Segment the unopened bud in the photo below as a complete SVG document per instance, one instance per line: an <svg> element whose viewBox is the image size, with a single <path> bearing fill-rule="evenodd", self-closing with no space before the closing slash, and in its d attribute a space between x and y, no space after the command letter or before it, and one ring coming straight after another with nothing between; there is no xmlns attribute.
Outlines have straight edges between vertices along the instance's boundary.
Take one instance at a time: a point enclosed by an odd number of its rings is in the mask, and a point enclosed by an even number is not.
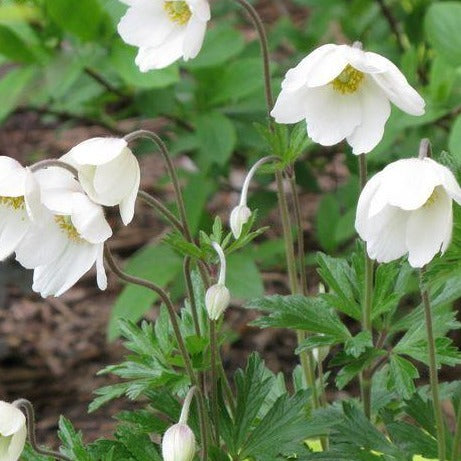
<svg viewBox="0 0 461 461"><path fill-rule="evenodd" d="M196 450L195 437L193 432L187 424L179 422L168 429L165 433L162 442L162 455L164 461L192 461L195 455Z"/></svg>
<svg viewBox="0 0 461 461"><path fill-rule="evenodd" d="M25 445L27 435L26 420L25 415L14 405L6 402L0 401L0 461L17 461L20 457Z"/></svg>
<svg viewBox="0 0 461 461"><path fill-rule="evenodd" d="M315 361L316 360L317 364L319 362L323 362L329 354L330 348L326 346L322 347L316 348L312 351Z"/></svg>
<svg viewBox="0 0 461 461"><path fill-rule="evenodd" d="M229 291L225 285L219 283L210 287L207 291L205 297L205 303L209 318L212 320L218 320L219 318L227 308L230 302L230 295Z"/></svg>
<svg viewBox="0 0 461 461"><path fill-rule="evenodd" d="M239 238L241 234L243 226L247 223L250 218L251 214L251 210L245 205L240 204L233 209L230 216L230 227L235 239Z"/></svg>

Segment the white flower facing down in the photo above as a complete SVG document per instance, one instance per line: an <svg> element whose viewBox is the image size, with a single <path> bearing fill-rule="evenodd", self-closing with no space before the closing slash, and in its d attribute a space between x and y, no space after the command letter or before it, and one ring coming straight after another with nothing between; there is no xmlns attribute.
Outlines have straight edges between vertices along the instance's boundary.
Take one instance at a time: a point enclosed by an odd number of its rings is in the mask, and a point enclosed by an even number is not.
<svg viewBox="0 0 461 461"><path fill-rule="evenodd" d="M17 461L20 457L25 445L27 435L26 420L25 415L17 408L13 405L4 401L0 401L0 461Z"/></svg>
<svg viewBox="0 0 461 461"><path fill-rule="evenodd" d="M461 189L451 171L430 158L410 158L393 162L369 180L359 197L355 226L360 236L366 243L369 256L379 262L389 262L399 258L408 253L409 262L412 267L419 268L429 263L439 251L444 252L451 240L453 222L452 199L461 205Z"/></svg>
<svg viewBox="0 0 461 461"><path fill-rule="evenodd" d="M129 224L133 218L135 205L140 183L140 170L138 161L128 146L127 141L120 138L92 138L77 145L61 158L61 160L75 167L78 171L79 180L84 190L93 201L104 206L119 206L121 218L125 225Z"/></svg>
<svg viewBox="0 0 461 461"><path fill-rule="evenodd" d="M125 42L139 48L135 62L143 73L153 69L165 68L182 57L186 61L196 57L202 46L206 30L207 23L210 18L210 7L207 0L120 0L130 6L118 25L118 32Z"/></svg>
<svg viewBox="0 0 461 461"><path fill-rule="evenodd" d="M45 297L52 295L59 296L71 287L96 263L97 283L100 289L106 289L107 280L103 262L103 244L112 235L112 231L104 216L102 207L92 202L87 196L78 182L69 171L56 167L52 167L33 173L40 186L41 202L46 210L30 229L16 251L16 258L25 268L34 269L33 290Z"/></svg>
<svg viewBox="0 0 461 461"><path fill-rule="evenodd" d="M231 213L229 221L231 230L233 235L235 239L239 238L242 232L243 227L249 220L252 214L250 209L244 204L240 204L234 208Z"/></svg>
<svg viewBox="0 0 461 461"><path fill-rule="evenodd" d="M165 433L162 442L162 455L164 461L190 461L195 457L196 445L194 433L187 424L179 422L168 429Z"/></svg>
<svg viewBox="0 0 461 461"><path fill-rule="evenodd" d="M208 316L210 320L217 321L227 308L230 302L230 293L228 289L225 285L226 275L226 265L227 267L225 256L223 250L220 245L214 242L212 244L219 257L220 263L220 268L218 282L207 289L205 296L205 305L207 310Z"/></svg>
<svg viewBox="0 0 461 461"><path fill-rule="evenodd" d="M0 260L3 260L14 252L28 231L32 221L30 202L38 200L37 196L38 190L34 181L32 173L27 169L21 166L16 160L4 156L0 156Z"/></svg>
<svg viewBox="0 0 461 461"><path fill-rule="evenodd" d="M308 136L314 141L322 145L329 146L336 144L344 139L352 146L354 154L368 153L379 143L383 136L385 124L391 113L391 102L404 112L417 116L424 114L425 102L409 84L404 76L392 62L380 55L372 52L366 52L355 46L326 44L313 51L294 68L288 71L282 85L282 90L271 114L278 123L289 124L306 120Z"/></svg>

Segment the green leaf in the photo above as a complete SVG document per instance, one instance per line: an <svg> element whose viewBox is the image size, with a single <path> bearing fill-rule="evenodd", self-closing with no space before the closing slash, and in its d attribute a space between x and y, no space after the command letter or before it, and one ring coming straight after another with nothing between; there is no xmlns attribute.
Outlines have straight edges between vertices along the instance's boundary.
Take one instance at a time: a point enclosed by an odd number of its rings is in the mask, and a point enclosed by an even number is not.
<svg viewBox="0 0 461 461"><path fill-rule="evenodd" d="M317 211L316 220L316 236L323 249L330 252L336 249L337 246L336 235L337 224L340 219L340 206L335 197L331 194L326 194L321 200Z"/></svg>
<svg viewBox="0 0 461 461"><path fill-rule="evenodd" d="M219 165L223 165L227 162L236 146L237 138L235 129L231 121L225 116L218 112L207 113L200 115L196 120L196 128L199 141L199 161L204 169L214 163Z"/></svg>
<svg viewBox="0 0 461 461"><path fill-rule="evenodd" d="M451 154L454 154L457 160L461 160L461 114L455 120L452 125L448 141Z"/></svg>
<svg viewBox="0 0 461 461"><path fill-rule="evenodd" d="M145 279L154 281L160 286L164 286L171 282L180 272L182 268L182 263L181 258L170 249L163 246L149 246L138 251L130 260L125 270L127 273L132 274ZM152 291L146 288L132 285L125 287L116 302L112 311L108 327L108 336L109 340L113 340L119 335L117 323L120 318L135 321L139 320L145 312L149 310L158 299L158 295Z"/></svg>
<svg viewBox="0 0 461 461"><path fill-rule="evenodd" d="M241 459L252 458L264 461L273 461L277 455L286 453L294 449L298 443L305 439L306 429L305 425L307 417L307 408L310 392L305 391L301 391L291 397L286 393L278 398L273 406L259 423L255 430L251 433L242 450Z"/></svg>
<svg viewBox="0 0 461 461"><path fill-rule="evenodd" d="M227 26L217 26L207 31L202 49L199 54L195 59L188 62L185 66L191 69L196 69L216 66L224 63L241 52L244 48L245 44L242 33L231 27Z"/></svg>
<svg viewBox="0 0 461 461"><path fill-rule="evenodd" d="M345 344L345 352L350 355L351 355L355 358L357 358L364 353L367 348L372 348L373 346L372 337L370 332L367 331L363 331L355 336L347 340Z"/></svg>
<svg viewBox="0 0 461 461"><path fill-rule="evenodd" d="M227 271L227 281L226 283L231 293L233 299L245 300L263 295L264 291L264 288L260 272L254 261L252 253L247 252L231 254L227 259L228 268Z"/></svg>
<svg viewBox="0 0 461 461"><path fill-rule="evenodd" d="M114 69L125 83L136 88L151 89L165 88L178 82L180 78L178 65L174 64L164 69L160 69L144 73L139 70L135 63L135 59L137 52L136 48L128 46L121 41L117 41L111 48L110 63Z"/></svg>
<svg viewBox="0 0 461 461"><path fill-rule="evenodd" d="M123 444L135 461L162 461L162 459L155 447L154 443L150 439L149 435L135 430L133 426L124 425L117 428L116 436L117 440Z"/></svg>
<svg viewBox="0 0 461 461"><path fill-rule="evenodd" d="M15 32L5 25L0 24L0 54L10 59L15 62L28 63L36 62L36 57L32 52L30 46L23 41Z"/></svg>
<svg viewBox="0 0 461 461"><path fill-rule="evenodd" d="M272 327L289 328L303 330L315 333L320 333L337 338L342 341L347 340L351 336L348 330L334 310L329 307L325 300L319 297L307 297L299 295L284 296L276 295L266 297L253 300L245 307L261 310L267 314L254 322L253 323L263 328Z"/></svg>
<svg viewBox="0 0 461 461"><path fill-rule="evenodd" d="M68 0L45 0L47 12L56 24L60 26L63 30L76 36L83 41L100 40L103 26L108 24L109 20L102 8L97 0L81 0L73 3L71 11L69 9L69 4Z"/></svg>
<svg viewBox="0 0 461 461"><path fill-rule="evenodd" d="M87 451L83 443L82 434L76 431L70 421L63 417L61 417L59 421L59 432L58 430L59 437L62 442L64 446L62 452L68 457L77 461L92 461L90 456Z"/></svg>
<svg viewBox="0 0 461 461"><path fill-rule="evenodd" d="M400 356L393 353L390 358L390 375L395 385L397 392L405 399L410 398L416 390L414 382L419 376L418 370L416 368L412 363Z"/></svg>
<svg viewBox="0 0 461 461"><path fill-rule="evenodd" d="M30 82L36 74L35 68L28 67L24 68L13 69L0 80L0 99L2 102L0 106L0 122L4 120L20 103Z"/></svg>
<svg viewBox="0 0 461 461"><path fill-rule="evenodd" d="M459 32L461 29L461 5L459 2L449 1L447 2L433 3L428 9L425 20L425 27L428 39L431 44L438 53L454 66L461 66L461 36Z"/></svg>

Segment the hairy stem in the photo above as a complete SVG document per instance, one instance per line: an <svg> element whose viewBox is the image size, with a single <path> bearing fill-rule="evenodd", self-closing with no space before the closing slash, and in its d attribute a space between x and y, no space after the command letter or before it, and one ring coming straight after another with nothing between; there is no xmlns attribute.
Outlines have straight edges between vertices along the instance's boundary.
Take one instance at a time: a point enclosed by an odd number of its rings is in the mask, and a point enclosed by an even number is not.
<svg viewBox="0 0 461 461"><path fill-rule="evenodd" d="M78 178L78 173L77 169L63 161L55 159L47 159L37 162L30 167L31 172L36 172L43 169L50 167L56 167L64 169L68 171L76 178Z"/></svg>
<svg viewBox="0 0 461 461"><path fill-rule="evenodd" d="M192 385L198 387L199 383L196 375L193 369L192 362L190 358L180 330L174 306L171 300L165 291L154 283L150 281L138 277L132 276L122 271L116 263L109 248L105 245L104 250L105 261L107 265L112 272L119 277L122 281L147 288L156 293L160 298L167 308L177 343L188 375ZM197 394L199 401L199 416L201 429L202 453L203 459L207 461L208 433L209 421L202 393L198 389Z"/></svg>
<svg viewBox="0 0 461 461"><path fill-rule="evenodd" d="M34 408L31 402L25 399L19 399L12 403L16 407L24 410L26 417L28 437L29 442L32 447L37 453L41 455L48 456L58 459L66 461L72 461L70 458L61 453L44 449L39 446L36 439L36 434L35 413Z"/></svg>
<svg viewBox="0 0 461 461"><path fill-rule="evenodd" d="M219 425L219 417L218 394L218 370L217 366L218 352L217 336L216 327L216 321L210 319L210 337L211 359L211 377L212 385L211 402L214 424L214 428L215 440L218 447L219 445L220 438Z"/></svg>
<svg viewBox="0 0 461 461"><path fill-rule="evenodd" d="M437 370L436 354L435 339L433 331L433 324L432 319L431 306L428 292L424 282L424 278L425 268L422 268L419 273L420 291L424 309L426 326L429 360L430 384L432 396L437 433L438 453L438 459L441 461L446 461L445 433L444 428L443 413L439 393L439 386Z"/></svg>
<svg viewBox="0 0 461 461"><path fill-rule="evenodd" d="M458 461L461 453L461 399L460 402L459 407L457 413L456 427L454 436L453 441L451 461Z"/></svg>
<svg viewBox="0 0 461 461"><path fill-rule="evenodd" d="M141 138L147 138L156 144L165 161L175 192L176 201L185 236L188 241L192 242L192 238L188 224L183 197L180 184L175 167L171 159L171 157L167 147L161 138L156 133L146 130L139 130L125 136L124 138L128 143Z"/></svg>

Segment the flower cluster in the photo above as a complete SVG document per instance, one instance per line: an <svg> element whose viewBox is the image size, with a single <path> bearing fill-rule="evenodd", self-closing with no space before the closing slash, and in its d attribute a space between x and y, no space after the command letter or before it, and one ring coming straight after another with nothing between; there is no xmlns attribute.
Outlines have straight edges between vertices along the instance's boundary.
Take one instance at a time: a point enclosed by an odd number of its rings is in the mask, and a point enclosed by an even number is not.
<svg viewBox="0 0 461 461"><path fill-rule="evenodd" d="M97 282L100 289L106 289L107 283L103 260L103 245L113 232L105 217L103 206L119 206L122 221L127 224L133 219L134 205L139 188L140 172L137 160L124 139L108 138L94 138L79 144L61 158L61 162L45 161L29 168L24 167L15 160L7 157L0 157L0 212L2 217L0 229L0 256L2 260L15 253L17 261L25 267L34 270L33 289L44 297L52 295L59 296L71 287L89 270L96 264Z"/></svg>

